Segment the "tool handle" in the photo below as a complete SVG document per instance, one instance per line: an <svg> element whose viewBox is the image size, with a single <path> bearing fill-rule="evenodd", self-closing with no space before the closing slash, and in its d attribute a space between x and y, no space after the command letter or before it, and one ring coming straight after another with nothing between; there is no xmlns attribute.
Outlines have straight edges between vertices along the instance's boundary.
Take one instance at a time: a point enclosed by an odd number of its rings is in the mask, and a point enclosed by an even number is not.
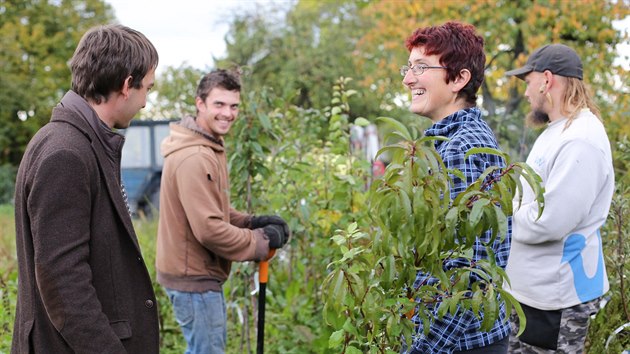
<svg viewBox="0 0 630 354"><path fill-rule="evenodd" d="M271 249L266 259L260 262L259 267L259 281L260 285L259 292L259 304L258 323L257 327L258 331L257 338L257 354L263 354L264 348L264 334L265 312L265 306L266 284L268 280L268 264L269 260L273 257L275 253L275 249Z"/></svg>
<svg viewBox="0 0 630 354"><path fill-rule="evenodd" d="M259 267L259 283L267 283L268 281L268 264L269 260L273 257L275 253L275 249L271 249L273 250L270 250L266 260L260 262Z"/></svg>

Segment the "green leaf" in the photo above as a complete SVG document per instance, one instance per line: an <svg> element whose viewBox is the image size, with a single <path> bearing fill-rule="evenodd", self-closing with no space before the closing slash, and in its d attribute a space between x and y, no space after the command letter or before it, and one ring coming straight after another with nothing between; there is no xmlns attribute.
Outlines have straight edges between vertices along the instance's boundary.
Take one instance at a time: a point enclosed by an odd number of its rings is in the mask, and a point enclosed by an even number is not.
<svg viewBox="0 0 630 354"><path fill-rule="evenodd" d="M536 201L538 205L538 213L537 220L542 215L544 208L544 188L542 185L542 179L530 166L525 163L516 163L515 165L519 166L522 170L521 175L527 182L532 189L534 193Z"/></svg>
<svg viewBox="0 0 630 354"><path fill-rule="evenodd" d="M371 122L366 119L362 117L358 117L354 120L354 124L358 126L363 126L363 127L367 126L371 124Z"/></svg>
<svg viewBox="0 0 630 354"><path fill-rule="evenodd" d="M492 175L499 171L501 171L501 168L497 166L491 166L487 168L486 169L478 178L477 181L479 186L481 186L482 185L478 182L485 182L488 178L488 176ZM496 183L496 182L497 181L493 182Z"/></svg>
<svg viewBox="0 0 630 354"><path fill-rule="evenodd" d="M347 346L345 352L347 354L363 354L363 352L359 349L353 346Z"/></svg>
<svg viewBox="0 0 630 354"><path fill-rule="evenodd" d="M261 124L265 130L272 130L272 126L270 121L268 115L264 114L261 114L257 116Z"/></svg>
<svg viewBox="0 0 630 354"><path fill-rule="evenodd" d="M480 309L482 304L483 298L483 290L478 290L473 293L471 308L471 309L475 315L479 318L480 317L479 312Z"/></svg>
<svg viewBox="0 0 630 354"><path fill-rule="evenodd" d="M507 235L508 231L508 218L500 207L495 205L494 208L495 213L496 217L496 221L498 226L498 230L492 230L501 235L501 239L503 240Z"/></svg>
<svg viewBox="0 0 630 354"><path fill-rule="evenodd" d="M324 315L324 319L326 323L327 324L334 328L341 328L343 321L342 322L343 317L339 316L339 312L338 309L334 308L335 307L330 306L330 302L326 302L328 303L325 303L323 311Z"/></svg>
<svg viewBox="0 0 630 354"><path fill-rule="evenodd" d="M351 318L348 318L344 324L342 329L346 332L351 334L355 336L359 336L359 334L356 327L354 326L352 321Z"/></svg>
<svg viewBox="0 0 630 354"><path fill-rule="evenodd" d="M333 242L338 245L341 245L347 242L346 239L346 237L342 235L334 235L332 238Z"/></svg>
<svg viewBox="0 0 630 354"><path fill-rule="evenodd" d="M335 299L339 300L344 298L346 291L344 285L343 287L344 281L344 271L342 270L338 270L335 279L332 295Z"/></svg>
<svg viewBox="0 0 630 354"><path fill-rule="evenodd" d="M459 205L465 203L473 197L478 196L483 197L484 193L474 188L474 185L470 185L465 191L457 195L453 202L453 205Z"/></svg>
<svg viewBox="0 0 630 354"><path fill-rule="evenodd" d="M452 140L448 138L443 136L425 136L420 139L420 142L425 143L430 143L436 141L448 141Z"/></svg>
<svg viewBox="0 0 630 354"><path fill-rule="evenodd" d="M470 155L477 154L487 154L496 155L501 157L505 160L507 160L507 155L503 152L497 149L485 147L476 147L469 149L466 153L463 159L467 159Z"/></svg>
<svg viewBox="0 0 630 354"><path fill-rule="evenodd" d="M524 331L527 323L526 318L521 305L510 293L502 289L498 289L502 299L506 302L506 311L509 315L511 312L511 307L515 310L517 314L519 323L519 330L516 336L520 336Z"/></svg>
<svg viewBox="0 0 630 354"><path fill-rule="evenodd" d="M341 262L347 262L350 260L352 260L358 255L364 251L363 248L359 247L355 247L350 249L346 252L344 252Z"/></svg>
<svg viewBox="0 0 630 354"><path fill-rule="evenodd" d="M405 190L400 190L399 195L400 206L402 207L404 212L403 219L404 220L408 219L412 214L411 203L409 196Z"/></svg>
<svg viewBox="0 0 630 354"><path fill-rule="evenodd" d="M483 331L489 331L492 327L498 316L497 307L497 300L491 287L490 290L487 292L483 302L483 315L484 317L481 324L480 329Z"/></svg>
<svg viewBox="0 0 630 354"><path fill-rule="evenodd" d="M394 130L390 134L404 140L408 138L408 133L403 132Z"/></svg>
<svg viewBox="0 0 630 354"><path fill-rule="evenodd" d="M464 181L466 181L466 177L463 172L457 169L448 169L448 173L450 173L454 175L456 177Z"/></svg>
<svg viewBox="0 0 630 354"><path fill-rule="evenodd" d="M376 155L377 157L383 154L388 151L390 151L393 153L397 152L398 151L404 151L404 147L403 147L399 145L387 145L389 146L385 146L378 151ZM391 169L390 168L390 166L388 166L387 170Z"/></svg>
<svg viewBox="0 0 630 354"><path fill-rule="evenodd" d="M448 312L451 302L452 302L451 299L447 298L443 298L443 299L438 308L437 315L440 319L444 317L444 315Z"/></svg>
<svg viewBox="0 0 630 354"><path fill-rule="evenodd" d="M507 215L513 215L513 207L514 189L510 190L508 186L506 185L505 181L509 181L511 179L509 178L502 178L499 182L494 185L495 190L498 192L498 200L502 208Z"/></svg>
<svg viewBox="0 0 630 354"><path fill-rule="evenodd" d="M344 338L345 330L341 329L334 332L330 335L329 340L328 347L331 348L335 348L340 346Z"/></svg>
<svg viewBox="0 0 630 354"><path fill-rule="evenodd" d="M491 203L488 199L482 199L475 201L473 204L472 210L469 217L469 223L472 225L477 225L479 222L482 216L485 207Z"/></svg>
<svg viewBox="0 0 630 354"><path fill-rule="evenodd" d="M386 328L386 333L391 334L393 330L396 325L397 317L395 316L389 315L387 320L385 330Z"/></svg>
<svg viewBox="0 0 630 354"><path fill-rule="evenodd" d="M406 140L411 141L412 139L411 135L408 130L403 124L396 120L388 117L380 117L376 119L388 125L389 125L397 132Z"/></svg>

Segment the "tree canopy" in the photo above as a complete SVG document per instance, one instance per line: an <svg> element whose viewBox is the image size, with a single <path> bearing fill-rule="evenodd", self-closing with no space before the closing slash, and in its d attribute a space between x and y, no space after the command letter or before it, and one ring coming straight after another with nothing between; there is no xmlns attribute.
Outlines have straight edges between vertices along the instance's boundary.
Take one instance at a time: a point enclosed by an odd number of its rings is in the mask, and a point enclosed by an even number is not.
<svg viewBox="0 0 630 354"><path fill-rule="evenodd" d="M303 107L324 107L330 99L329 88L339 76L352 76L361 86L350 116L377 117L383 115L394 116L405 123L414 120L406 111L408 93L401 83L398 68L406 62L408 54L403 41L418 27L440 24L451 19L474 24L484 38L487 58L486 78L480 93L486 117L498 136L502 147L522 160L536 133L523 128L523 118L527 108L522 104L524 87L518 80L504 76L505 71L521 66L533 50L547 43L564 43L575 49L583 60L586 80L594 91L606 122L620 126L628 111L628 74L627 69L614 64L617 55L616 46L628 41L628 34L614 29L613 22L627 17L630 13L630 4L623 1L599 1L595 0L567 1L558 0L540 1L467 0L463 1L448 0L423 2L403 1L360 1L324 2L298 1L281 20L260 9L235 17L227 37L227 54L216 65L234 64L249 67L248 89L259 90L264 86L286 96L291 91L298 90L293 103Z"/></svg>
<svg viewBox="0 0 630 354"><path fill-rule="evenodd" d="M365 87L374 85L380 93L395 92L402 93L401 84L390 80L407 55L404 40L417 27L435 25L452 19L473 24L484 38L487 60L485 81L481 90L483 108L504 149L510 149L524 160L523 146L532 141L523 128L523 118L526 107L522 106L524 86L518 79L504 77L505 71L522 66L531 52L543 45L550 43L563 43L575 49L584 64L585 81L589 83L602 110L604 121L619 125L627 114L629 88L621 83L628 83L628 71L622 67L613 65L618 44L628 41L628 34L616 30L613 26L613 21L626 18L630 13L630 3L622 1L603 1L593 0L565 1L561 0L535 1L470 0L462 1L447 0L426 2L388 1L371 2L365 9L362 15L374 19L371 29L364 34L357 45L358 51L365 54L356 57L359 70L374 73L362 81Z"/></svg>
<svg viewBox="0 0 630 354"><path fill-rule="evenodd" d="M17 165L29 140L39 128L49 121L51 110L70 87L70 72L67 64L84 32L93 25L108 23L113 19L113 14L110 6L99 0L66 0L60 1L0 0L0 66L3 70L0 79L0 164L8 163Z"/></svg>
<svg viewBox="0 0 630 354"><path fill-rule="evenodd" d="M572 46L583 59L586 81L592 86L606 122L617 127L620 134L630 134L630 127L624 121L630 100L627 69L614 65L617 45L628 42L628 33L613 28L613 22L627 17L630 13L629 2L588 0L575 1L549 0L533 1L479 0L414 2L410 1L314 1L302 0L288 6L272 3L244 12L235 13L226 38L226 54L216 60L216 67L241 67L244 73L244 90L258 92L267 89L303 108L322 108L329 104L331 96L330 88L340 76L353 77L361 90L352 99L351 120L360 117L392 116L406 123L417 123L417 119L407 111L408 94L396 72L408 57L403 41L416 27L439 24L453 19L474 24L485 39L487 59L486 79L480 93L487 119L499 137L502 147L522 159L535 133L522 128L525 108L521 103L524 86L517 80L504 77L505 71L523 64L529 53L545 43L558 42ZM49 119L50 111L71 84L67 63L82 34L92 25L114 21L111 7L101 0L79 1L75 0L53 1L0 0L0 40L3 50L0 54L3 73L0 77L0 162L17 165L29 138ZM156 90L148 110L141 115L146 118L165 117L173 118L195 111L191 97L201 72L191 67L168 68L158 79Z"/></svg>

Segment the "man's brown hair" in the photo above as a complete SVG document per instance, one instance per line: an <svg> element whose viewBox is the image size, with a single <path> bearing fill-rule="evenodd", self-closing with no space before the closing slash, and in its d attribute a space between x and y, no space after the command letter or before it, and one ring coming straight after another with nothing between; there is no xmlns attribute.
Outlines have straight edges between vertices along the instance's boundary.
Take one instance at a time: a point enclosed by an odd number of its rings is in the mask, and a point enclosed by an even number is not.
<svg viewBox="0 0 630 354"><path fill-rule="evenodd" d="M121 25L106 25L92 28L84 34L78 45L70 62L70 67L72 74L72 90L87 100L92 101L99 104L106 101L111 93L121 90L127 77L132 76L130 87L137 89L142 87L142 80L149 71L156 68L159 60L158 54L152 43L140 32Z"/></svg>

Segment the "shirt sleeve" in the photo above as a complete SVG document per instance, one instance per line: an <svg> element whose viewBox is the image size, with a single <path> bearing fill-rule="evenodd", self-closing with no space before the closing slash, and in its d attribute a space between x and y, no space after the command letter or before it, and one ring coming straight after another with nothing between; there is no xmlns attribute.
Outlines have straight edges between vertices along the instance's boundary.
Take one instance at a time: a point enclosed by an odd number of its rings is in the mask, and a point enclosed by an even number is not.
<svg viewBox="0 0 630 354"><path fill-rule="evenodd" d="M245 213L239 211L231 207L230 208L230 223L235 226L241 228L248 228L252 217L252 215Z"/></svg>

